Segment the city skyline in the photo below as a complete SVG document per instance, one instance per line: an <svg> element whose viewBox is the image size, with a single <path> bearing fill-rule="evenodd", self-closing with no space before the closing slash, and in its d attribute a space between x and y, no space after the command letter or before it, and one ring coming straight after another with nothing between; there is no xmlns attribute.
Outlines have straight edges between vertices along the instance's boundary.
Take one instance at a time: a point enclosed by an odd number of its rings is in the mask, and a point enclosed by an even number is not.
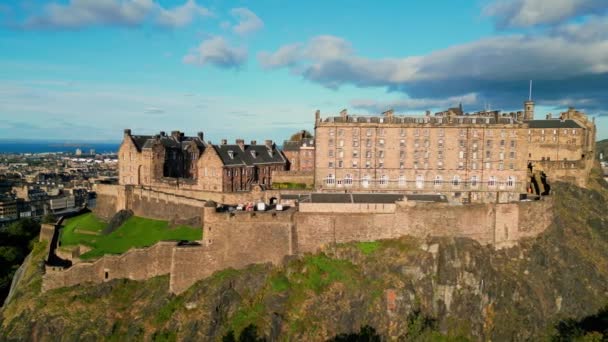
<svg viewBox="0 0 608 342"><path fill-rule="evenodd" d="M379 8L372 2L330 2L284 3L274 0L256 2L122 0L95 2L72 0L68 1L24 1L0 5L0 50L0 134L7 139L24 138L119 141L124 127L147 133L187 127L188 135L203 129L207 138L217 143L221 138L270 139L280 142L299 129L313 129L315 110L336 115L343 107L355 114L377 114L392 107L398 114L422 114L426 110L437 111L462 104L467 112L490 107L506 111L521 110L528 95L528 80L534 80L533 97L537 104L537 119L550 112L555 115L571 105L597 119L598 139L608 138L608 100L601 94L608 82L608 5L602 1L564 1L547 5L535 0L466 2L435 1L422 4L387 3Z"/></svg>

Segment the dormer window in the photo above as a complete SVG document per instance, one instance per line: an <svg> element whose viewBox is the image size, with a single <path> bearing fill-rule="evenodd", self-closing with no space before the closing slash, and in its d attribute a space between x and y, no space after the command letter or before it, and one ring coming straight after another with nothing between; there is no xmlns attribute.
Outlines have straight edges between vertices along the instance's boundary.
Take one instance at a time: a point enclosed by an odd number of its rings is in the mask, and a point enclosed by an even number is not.
<svg viewBox="0 0 608 342"><path fill-rule="evenodd" d="M229 155L230 159L234 159L234 152L231 150L228 151L228 157Z"/></svg>
<svg viewBox="0 0 608 342"><path fill-rule="evenodd" d="M257 152L255 151L250 151L252 157L255 158L257 157Z"/></svg>
<svg viewBox="0 0 608 342"><path fill-rule="evenodd" d="M270 157L273 157L273 150L272 149L268 149L267 151Z"/></svg>

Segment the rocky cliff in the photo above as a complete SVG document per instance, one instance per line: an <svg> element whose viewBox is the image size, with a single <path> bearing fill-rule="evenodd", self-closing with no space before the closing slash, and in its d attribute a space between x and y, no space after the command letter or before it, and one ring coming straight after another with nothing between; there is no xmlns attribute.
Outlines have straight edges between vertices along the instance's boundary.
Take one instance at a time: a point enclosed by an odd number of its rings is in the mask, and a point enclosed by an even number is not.
<svg viewBox="0 0 608 342"><path fill-rule="evenodd" d="M608 215L605 210L608 197L608 185L595 174L589 190L562 183L554 185L554 221L548 230L536 238L522 241L518 246L498 251L469 239L413 238L329 246L322 253L286 260L282 266L253 265L243 270L224 270L196 284L183 294L176 296L168 294L168 277L157 277L144 282L115 280L99 285L77 286L40 293L42 246L35 247L13 298L0 312L0 340L96 340L102 338L121 340L220 340L232 331L237 335L247 327L256 326L259 334L270 340L325 340L339 334L356 331L367 324L385 339L429 335L477 340L535 340L548 338L557 334L556 325L566 319L577 319L596 313L608 304Z"/></svg>

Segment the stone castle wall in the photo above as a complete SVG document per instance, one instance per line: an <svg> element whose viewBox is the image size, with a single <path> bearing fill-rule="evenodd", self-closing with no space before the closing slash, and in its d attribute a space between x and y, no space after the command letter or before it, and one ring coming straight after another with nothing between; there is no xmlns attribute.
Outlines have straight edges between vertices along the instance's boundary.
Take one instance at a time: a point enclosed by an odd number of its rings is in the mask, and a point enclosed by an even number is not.
<svg viewBox="0 0 608 342"><path fill-rule="evenodd" d="M123 278L135 280L144 280L156 276L169 274L171 270L172 256L175 242L160 242L150 247L132 249L121 255L107 255L92 262L84 262L78 263L66 269L63 269L47 266L45 275L43 277L43 290L45 291L50 289L78 284L88 282L98 283L112 279Z"/></svg>
<svg viewBox="0 0 608 342"><path fill-rule="evenodd" d="M420 237L434 236L467 237L498 248L509 247L522 238L535 236L547 228L552 220L551 197L541 201L494 204L451 205L444 203L427 203L401 202L381 205L383 210L371 211L362 204L358 211L353 207L331 212L289 210L284 212L216 212L214 207L201 207L198 201L174 196L158 197L159 202L150 194L135 191L130 196L130 207L141 208L148 206L157 208L163 205L192 206L190 214L197 212L203 219L203 240L199 246L177 246L175 242L161 242L146 249L133 249L119 256L107 255L93 262L83 262L66 269L47 267L43 285L44 290L87 282L97 283L116 278L140 280L163 274L170 274L170 291L177 293L182 292L199 280L225 268L241 268L253 263L269 263L280 264L285 256L314 252L326 246L338 243L396 238L405 235ZM149 209L137 209L142 213Z"/></svg>

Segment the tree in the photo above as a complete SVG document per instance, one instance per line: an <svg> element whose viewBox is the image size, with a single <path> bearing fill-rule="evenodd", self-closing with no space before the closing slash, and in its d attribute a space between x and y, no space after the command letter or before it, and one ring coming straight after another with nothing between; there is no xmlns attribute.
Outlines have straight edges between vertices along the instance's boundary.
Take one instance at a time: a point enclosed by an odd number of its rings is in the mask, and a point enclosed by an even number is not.
<svg viewBox="0 0 608 342"><path fill-rule="evenodd" d="M313 136L310 132L306 130L303 130L296 133L292 134L289 140L292 141L301 141L302 139L313 138Z"/></svg>

